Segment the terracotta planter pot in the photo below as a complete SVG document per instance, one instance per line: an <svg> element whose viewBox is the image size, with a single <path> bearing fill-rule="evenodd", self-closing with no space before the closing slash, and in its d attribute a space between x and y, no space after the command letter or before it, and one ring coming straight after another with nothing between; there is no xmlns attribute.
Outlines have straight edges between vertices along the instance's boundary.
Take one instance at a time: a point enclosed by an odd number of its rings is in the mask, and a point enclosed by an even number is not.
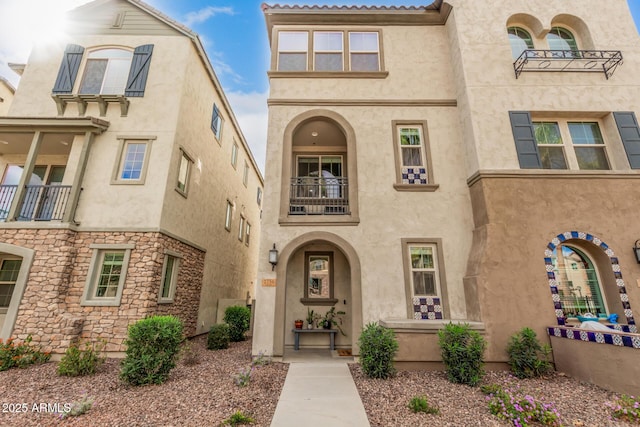
<svg viewBox="0 0 640 427"><path fill-rule="evenodd" d="M301 320L297 320L293 323L295 324L295 328L298 329L302 329L304 322Z"/></svg>

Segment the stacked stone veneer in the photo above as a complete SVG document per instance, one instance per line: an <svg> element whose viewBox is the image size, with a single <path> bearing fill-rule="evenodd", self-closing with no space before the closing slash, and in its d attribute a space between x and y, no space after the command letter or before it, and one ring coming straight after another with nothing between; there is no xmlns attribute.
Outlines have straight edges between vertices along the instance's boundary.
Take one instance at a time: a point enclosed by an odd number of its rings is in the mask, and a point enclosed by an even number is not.
<svg viewBox="0 0 640 427"><path fill-rule="evenodd" d="M183 319L186 335L195 335L204 264L204 252L158 232L78 232L67 229L0 229L0 242L36 250L34 260L30 270L24 294L19 306L16 322L12 336L22 340L31 334L34 342L40 344L44 350L60 353L64 352L71 342L78 339L93 341L103 339L107 341L106 352L117 352L126 350L123 344L129 325L140 319L152 314L171 314ZM94 249L89 248L93 244L134 244L127 270L120 307L81 306L80 302L85 288L90 264ZM158 296L161 283L165 249L182 254L174 302L169 304L158 304Z"/></svg>

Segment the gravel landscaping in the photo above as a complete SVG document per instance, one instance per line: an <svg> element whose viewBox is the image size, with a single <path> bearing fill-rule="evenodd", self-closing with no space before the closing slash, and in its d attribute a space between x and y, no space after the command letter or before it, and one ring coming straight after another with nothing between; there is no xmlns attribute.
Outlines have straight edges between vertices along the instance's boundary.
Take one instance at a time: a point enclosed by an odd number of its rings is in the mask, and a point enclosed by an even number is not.
<svg viewBox="0 0 640 427"><path fill-rule="evenodd" d="M506 421L500 420L489 412L485 396L479 389L451 383L447 380L446 373L439 371L409 371L399 372L394 378L387 380L368 379L358 365L352 364L350 368L372 427L433 426L443 427L482 426L506 426L513 425ZM548 403L552 402L560 415L563 426L588 427L629 426L632 424L610 420L608 408L603 404L615 398L615 394L593 385L580 382L558 373L553 374L545 378L520 380L505 372L489 372L483 380L483 384L499 384L511 388L517 387L538 399ZM411 397L425 395L429 403L440 408L440 415L433 415L413 412L407 407Z"/></svg>
<svg viewBox="0 0 640 427"><path fill-rule="evenodd" d="M206 335L192 340L191 347L198 364L188 366L181 360L171 374L169 380L165 384L139 387L128 386L119 380L119 360L109 359L95 376L70 378L58 376L56 372L57 363L52 362L23 369L11 369L0 373L0 394L3 407L0 416L0 425L14 427L63 425L68 426L217 426L236 411L240 410L245 414L250 414L256 421L254 426L269 426L286 376L288 365L277 363L256 367L247 386L239 387L233 381L239 370L248 368L251 364L250 342L231 343L229 349L214 351L206 350ZM56 414L33 411L33 404L63 404L80 400L84 394L94 399L94 405L86 414L61 420ZM10 410L15 411L26 403L27 411L22 413L4 412Z"/></svg>

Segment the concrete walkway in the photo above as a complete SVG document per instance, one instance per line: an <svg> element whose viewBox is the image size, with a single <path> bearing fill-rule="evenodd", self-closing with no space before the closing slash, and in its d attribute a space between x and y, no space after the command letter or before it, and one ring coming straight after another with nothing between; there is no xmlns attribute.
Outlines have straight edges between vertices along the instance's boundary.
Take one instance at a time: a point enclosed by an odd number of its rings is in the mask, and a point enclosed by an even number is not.
<svg viewBox="0 0 640 427"><path fill-rule="evenodd" d="M307 353L306 358L301 350L299 355L284 356L283 361L289 363L288 373L271 423L271 427L348 427L370 427L369 423L361 400L349 370L347 363L352 358L322 357Z"/></svg>

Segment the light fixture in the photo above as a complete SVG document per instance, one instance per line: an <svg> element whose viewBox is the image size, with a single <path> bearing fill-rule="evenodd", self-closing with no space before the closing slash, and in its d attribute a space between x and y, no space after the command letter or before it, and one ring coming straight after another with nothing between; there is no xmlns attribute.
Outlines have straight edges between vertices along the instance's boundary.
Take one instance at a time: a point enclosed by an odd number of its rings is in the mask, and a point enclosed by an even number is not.
<svg viewBox="0 0 640 427"><path fill-rule="evenodd" d="M638 240L636 240L636 241L633 248L636 259L639 264L640 264L640 239Z"/></svg>
<svg viewBox="0 0 640 427"><path fill-rule="evenodd" d="M311 134L312 137L316 137L318 136L318 132L317 131L313 131Z"/></svg>
<svg viewBox="0 0 640 427"><path fill-rule="evenodd" d="M274 243L272 248L269 252L269 262L271 263L272 267L272 271L274 270L276 265L277 265L278 259L278 251L277 251L275 243Z"/></svg>

